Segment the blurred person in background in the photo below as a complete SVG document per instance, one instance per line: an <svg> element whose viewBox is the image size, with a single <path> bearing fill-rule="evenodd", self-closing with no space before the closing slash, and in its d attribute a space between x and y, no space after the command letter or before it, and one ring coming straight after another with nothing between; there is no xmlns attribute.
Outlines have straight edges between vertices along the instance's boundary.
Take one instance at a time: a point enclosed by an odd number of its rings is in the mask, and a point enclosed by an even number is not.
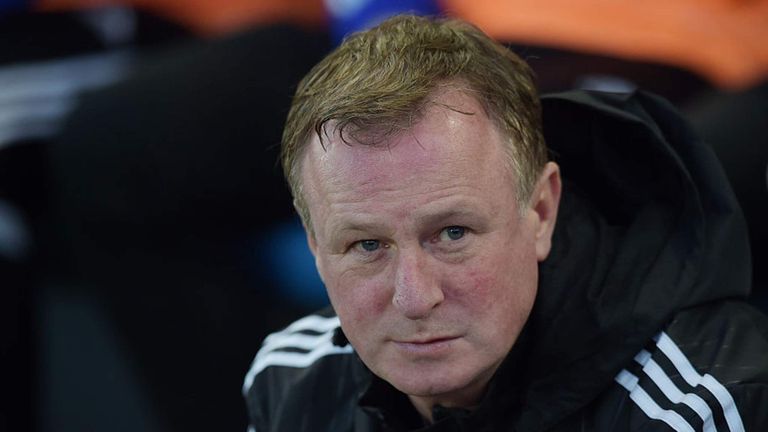
<svg viewBox="0 0 768 432"><path fill-rule="evenodd" d="M0 149L0 191L7 206L2 213L3 308L3 361L4 385L0 430L244 430L246 421L237 390L254 342L303 312L313 302L286 296L270 273L268 255L256 247L271 242L270 231L290 220L291 206L274 163L291 88L327 48L325 34L287 13L262 17L241 14L237 23L208 31L150 3L38 2L4 12L0 43L5 60L0 75L0 136L5 138Z"/></svg>

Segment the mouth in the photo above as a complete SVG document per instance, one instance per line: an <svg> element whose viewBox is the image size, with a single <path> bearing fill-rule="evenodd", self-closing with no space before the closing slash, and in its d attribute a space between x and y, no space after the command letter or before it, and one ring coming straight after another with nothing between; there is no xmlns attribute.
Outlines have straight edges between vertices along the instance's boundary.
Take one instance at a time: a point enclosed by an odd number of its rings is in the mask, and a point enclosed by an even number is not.
<svg viewBox="0 0 768 432"><path fill-rule="evenodd" d="M442 337L435 337L419 339L407 340L394 340L398 343L410 344L421 345L433 343L455 339L458 337L454 336L444 336Z"/></svg>
<svg viewBox="0 0 768 432"><path fill-rule="evenodd" d="M448 336L444 337L439 337L423 339L403 340L394 340L393 343L403 352L414 355L437 355L447 352L460 337L455 336Z"/></svg>

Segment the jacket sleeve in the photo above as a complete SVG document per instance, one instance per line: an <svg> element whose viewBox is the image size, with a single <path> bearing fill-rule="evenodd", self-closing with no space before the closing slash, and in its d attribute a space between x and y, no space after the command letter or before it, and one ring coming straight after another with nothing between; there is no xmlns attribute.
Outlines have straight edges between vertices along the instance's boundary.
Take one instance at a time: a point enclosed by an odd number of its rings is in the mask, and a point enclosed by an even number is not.
<svg viewBox="0 0 768 432"><path fill-rule="evenodd" d="M267 371L261 371L261 373L255 373L254 367L256 363L256 358L251 367L245 378L242 390L246 406L248 421L248 425L247 432L265 432L269 431L269 413L268 411L269 401L265 399L270 395L268 387L268 383L262 375Z"/></svg>
<svg viewBox="0 0 768 432"><path fill-rule="evenodd" d="M246 432L268 432L268 422L265 414L262 408L262 404L257 399L257 394L252 387L245 396L245 399L249 424Z"/></svg>

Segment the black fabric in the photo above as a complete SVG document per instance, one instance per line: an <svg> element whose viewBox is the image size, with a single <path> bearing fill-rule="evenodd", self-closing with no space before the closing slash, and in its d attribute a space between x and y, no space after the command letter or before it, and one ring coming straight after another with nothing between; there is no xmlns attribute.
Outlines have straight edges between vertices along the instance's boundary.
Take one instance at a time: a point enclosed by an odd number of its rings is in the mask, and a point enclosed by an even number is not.
<svg viewBox="0 0 768 432"><path fill-rule="evenodd" d="M760 264L768 262L768 226L765 222L768 218L768 124L765 120L768 112L768 80L760 84L735 93L714 93L701 98L689 107L686 113L695 129L707 144L711 145L722 164L742 208L749 228L752 251L754 289L752 295L753 303L768 313L768 267Z"/></svg>
<svg viewBox="0 0 768 432"><path fill-rule="evenodd" d="M531 415L528 421L552 424L559 420L554 416L579 408L595 397L614 378L619 366L626 363L678 310L719 298L746 297L750 286L750 264L746 230L737 204L713 153L695 139L671 107L659 99L643 93L626 96L579 92L544 98L545 138L561 166L566 190L551 257L542 265L539 295L530 321L538 338L548 341L533 352L538 391L529 395L528 403L541 406L542 419ZM568 382L572 389L566 398L550 390L559 382Z"/></svg>
<svg viewBox="0 0 768 432"><path fill-rule="evenodd" d="M662 360L652 338L664 329L673 336L691 359L718 357L722 362L696 362L693 367L721 378L737 400L745 423L762 431L766 426L760 403L768 394L767 363L768 343L766 318L742 303L750 288L749 246L743 217L712 150L699 143L676 112L663 99L641 92L628 95L582 92L572 92L543 97L545 136L564 178L564 193L550 257L540 266L540 284L534 309L517 342L496 374L476 411L436 408L436 422L424 431L469 430L569 431L668 430L666 423L649 418L613 379L626 367L639 374L634 357L643 349ZM336 374L329 383L339 394L364 394L365 411L345 405L329 412L301 409L280 396L277 388L291 378L291 399L312 398L313 390L296 377L315 369L272 366L258 374L246 397L256 430L303 430L294 418L282 415L287 411L302 419L301 425L331 416L347 430L397 430L398 421L388 418L386 401L394 399L393 389L379 386L374 398L380 405L371 407L372 393L364 393L373 379L353 354L323 357L324 366L336 361ZM741 335L732 343L716 343L719 334ZM266 400L281 410L258 410ZM349 374L359 377L357 381L332 382ZM706 327L694 323L703 316L712 321ZM735 319L736 310L749 315L750 319ZM718 307L732 303L739 308Z"/></svg>

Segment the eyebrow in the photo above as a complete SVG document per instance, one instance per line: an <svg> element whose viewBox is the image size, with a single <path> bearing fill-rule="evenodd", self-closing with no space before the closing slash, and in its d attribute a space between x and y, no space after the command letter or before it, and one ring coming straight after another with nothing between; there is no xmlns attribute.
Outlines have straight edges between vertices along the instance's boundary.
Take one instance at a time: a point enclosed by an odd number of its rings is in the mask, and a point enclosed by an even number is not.
<svg viewBox="0 0 768 432"><path fill-rule="evenodd" d="M459 219L459 223L466 219L479 217L478 215L482 216L483 212L472 206L460 206L435 213L429 213L416 217L415 221L418 226L431 226L440 224L452 219ZM337 236L350 232L374 232L381 231L383 225L372 221L360 220L354 220L349 222L334 223L331 227L330 232Z"/></svg>
<svg viewBox="0 0 768 432"><path fill-rule="evenodd" d="M331 232L338 234L351 231L355 231L368 232L377 230L379 225L375 223L371 222L361 221L353 221L348 223L335 223L331 225Z"/></svg>
<svg viewBox="0 0 768 432"><path fill-rule="evenodd" d="M427 214L416 218L417 223L420 225L436 225L452 219L460 219L474 218L483 213L475 207L469 208L462 208L461 206L457 208L452 208L442 212Z"/></svg>

